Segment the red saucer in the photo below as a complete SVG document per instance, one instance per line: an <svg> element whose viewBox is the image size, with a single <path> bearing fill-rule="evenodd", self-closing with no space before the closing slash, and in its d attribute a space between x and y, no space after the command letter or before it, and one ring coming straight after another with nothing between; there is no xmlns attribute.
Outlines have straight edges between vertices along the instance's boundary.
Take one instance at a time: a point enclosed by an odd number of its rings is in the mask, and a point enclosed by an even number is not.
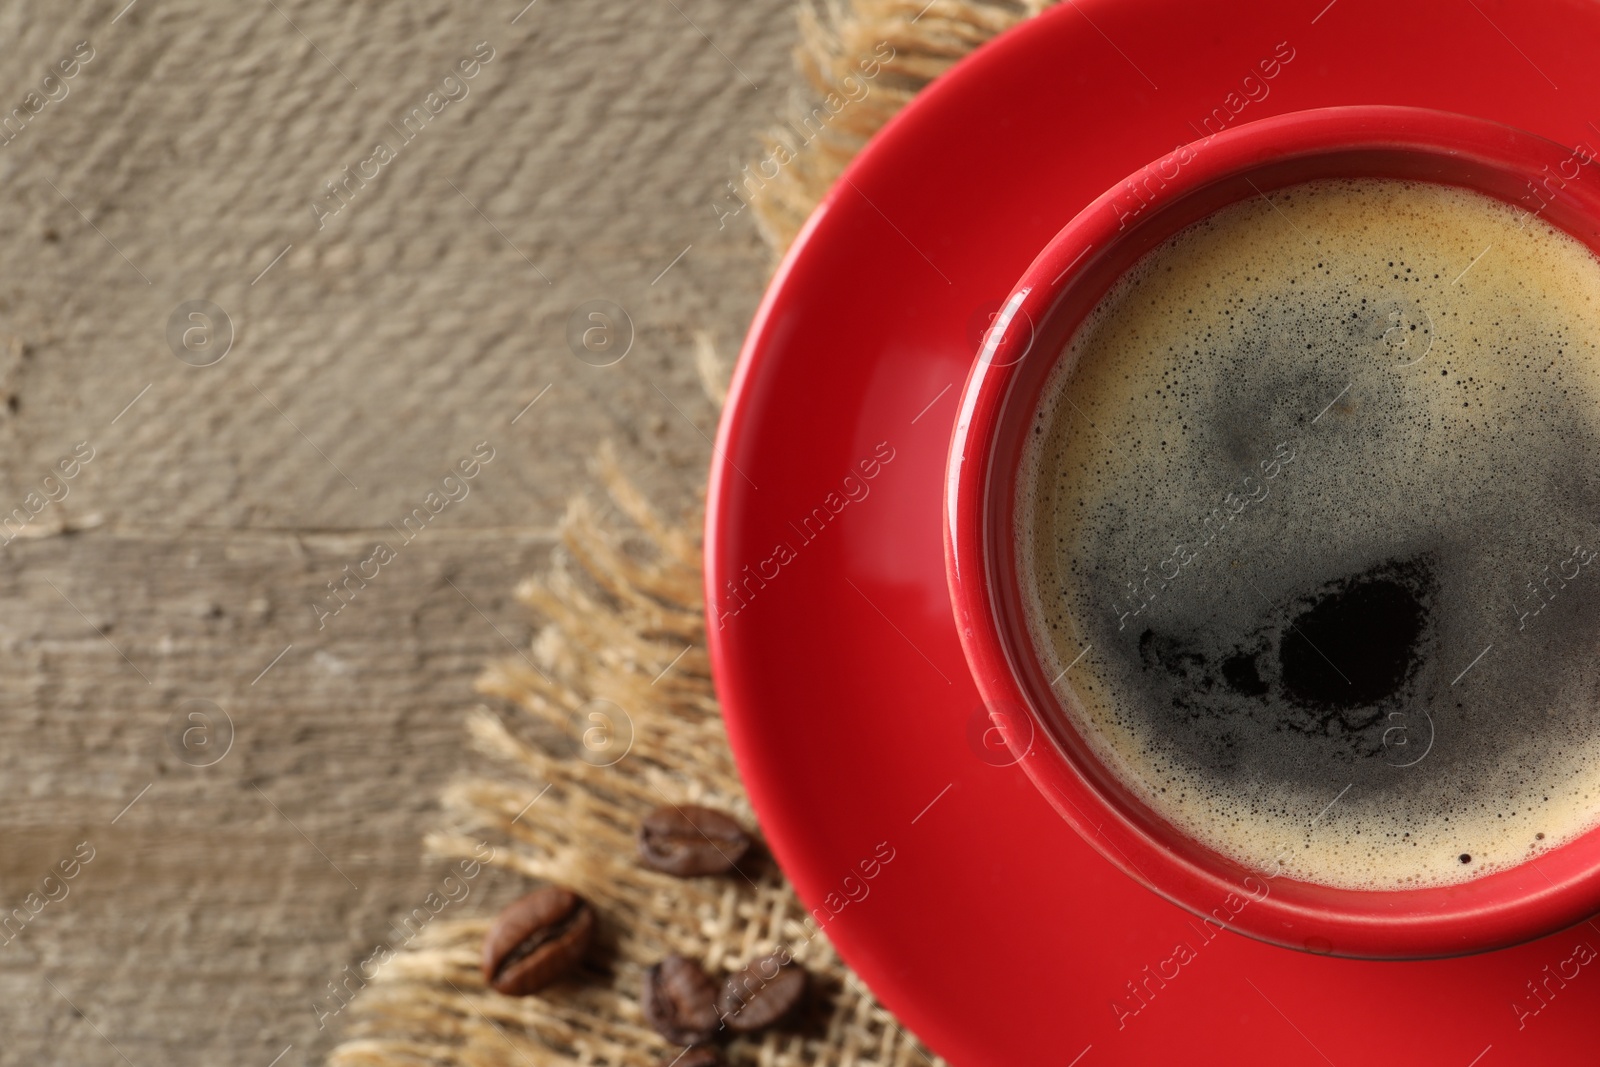
<svg viewBox="0 0 1600 1067"><path fill-rule="evenodd" d="M757 315L738 368L712 471L706 547L711 653L734 750L771 847L834 943L889 1008L956 1067L1127 1064L1437 1064L1461 1067L1596 1061L1600 1032L1600 925L1590 924L1517 948L1454 960L1404 963L1337 960L1264 945L1204 924L1118 873L1057 816L1018 767L1001 765L979 735L987 724L958 643L945 581L939 505L954 404L988 316L1048 239L1084 205L1137 168L1210 129L1296 109L1358 103L1409 104L1487 117L1600 153L1600 5L1584 0L1512 4L1482 0L1296 0L1086 0L1059 6L977 52L921 95L861 154L797 240Z"/></svg>

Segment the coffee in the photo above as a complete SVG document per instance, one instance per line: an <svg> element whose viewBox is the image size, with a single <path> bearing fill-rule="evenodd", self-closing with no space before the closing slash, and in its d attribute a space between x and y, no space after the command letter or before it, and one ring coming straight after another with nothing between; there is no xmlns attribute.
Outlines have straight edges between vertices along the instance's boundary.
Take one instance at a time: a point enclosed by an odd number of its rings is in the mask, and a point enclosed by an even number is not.
<svg viewBox="0 0 1600 1067"><path fill-rule="evenodd" d="M699 806L668 804L656 808L643 819L637 837L639 858L652 869L681 877L717 874L733 871L751 849L752 839L735 820L720 811Z"/></svg>
<svg viewBox="0 0 1600 1067"><path fill-rule="evenodd" d="M1376 889L1455 883L1523 861L1600 823L1600 566L1600 261L1576 239L1508 205L1462 188L1376 179L1313 182L1238 203L1186 229L1141 259L1076 331L1044 390L1024 450L1015 505L1019 573L1032 641L1067 718L1129 791L1181 831L1247 866L1333 886Z"/></svg>
<svg viewBox="0 0 1600 1067"><path fill-rule="evenodd" d="M582 963L592 944L596 925L595 911L585 899L563 887L548 885L523 896L504 908L491 925L484 939L481 964L484 984L507 996L529 996L575 971Z"/></svg>
<svg viewBox="0 0 1600 1067"><path fill-rule="evenodd" d="M751 962L726 978L717 1001L717 1011L728 1028L736 1033L751 1033L771 1027L788 1019L800 1005L808 987L807 972L794 962L786 950L779 950Z"/></svg>
<svg viewBox="0 0 1600 1067"><path fill-rule="evenodd" d="M645 971L640 998L641 1010L646 1022L659 1034L674 1044L693 1045L711 1041L722 1027L717 1008L718 988L697 961L674 954Z"/></svg>

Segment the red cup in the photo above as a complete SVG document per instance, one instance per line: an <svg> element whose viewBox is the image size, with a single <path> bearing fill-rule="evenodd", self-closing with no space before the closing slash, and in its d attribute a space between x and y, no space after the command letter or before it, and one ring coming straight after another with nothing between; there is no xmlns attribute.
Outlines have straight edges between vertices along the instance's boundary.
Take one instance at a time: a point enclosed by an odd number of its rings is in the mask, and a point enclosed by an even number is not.
<svg viewBox="0 0 1600 1067"><path fill-rule="evenodd" d="M1237 126L1177 149L1099 197L1063 228L1023 274L987 333L960 403L947 467L945 525L947 575L963 649L998 736L1059 814L1111 863L1156 893L1203 918L1273 944L1327 954L1367 958L1440 958L1507 946L1559 930L1600 912L1600 828L1520 864L1454 885L1402 890L1351 890L1293 880L1277 871L1252 870L1192 839L1153 812L1101 763L1060 706L1029 636L1017 579L1013 501L1025 434L1045 380L1074 331L1112 286L1140 257L1185 227L1232 203L1320 178L1385 178L1424 181L1472 189L1533 212L1600 253L1600 167L1586 155L1524 131L1467 116L1414 108L1355 106L1296 112Z"/></svg>

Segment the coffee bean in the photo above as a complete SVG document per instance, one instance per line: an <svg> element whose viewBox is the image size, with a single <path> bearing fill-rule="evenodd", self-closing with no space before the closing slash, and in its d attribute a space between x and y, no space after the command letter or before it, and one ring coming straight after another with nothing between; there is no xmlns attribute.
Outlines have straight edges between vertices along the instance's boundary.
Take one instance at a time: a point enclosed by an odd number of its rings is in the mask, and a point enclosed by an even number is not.
<svg viewBox="0 0 1600 1067"><path fill-rule="evenodd" d="M698 962L673 954L651 968L645 973L641 998L643 1013L647 1022L658 1034L677 1044L692 1045L709 1041L721 1027L717 1007L718 990Z"/></svg>
<svg viewBox="0 0 1600 1067"><path fill-rule="evenodd" d="M724 1067L725 1061L720 1051L713 1047L699 1046L678 1054L670 1055L659 1062L658 1067Z"/></svg>
<svg viewBox="0 0 1600 1067"><path fill-rule="evenodd" d="M704 807L667 805L655 809L645 817L638 833L638 853L646 865L659 871L681 877L717 874L732 870L752 845L751 838L737 822L724 813Z"/></svg>
<svg viewBox="0 0 1600 1067"><path fill-rule="evenodd" d="M793 963L787 952L780 951L751 962L742 970L727 977L717 1003L717 1012L732 1031L747 1033L763 1029L781 1021L793 1011L803 998L807 984L807 975L803 968Z"/></svg>
<svg viewBox="0 0 1600 1067"><path fill-rule="evenodd" d="M595 912L583 898L560 886L547 886L516 900L499 914L485 937L482 964L484 981L502 995L527 996L568 974L580 964L592 940L595 924Z"/></svg>

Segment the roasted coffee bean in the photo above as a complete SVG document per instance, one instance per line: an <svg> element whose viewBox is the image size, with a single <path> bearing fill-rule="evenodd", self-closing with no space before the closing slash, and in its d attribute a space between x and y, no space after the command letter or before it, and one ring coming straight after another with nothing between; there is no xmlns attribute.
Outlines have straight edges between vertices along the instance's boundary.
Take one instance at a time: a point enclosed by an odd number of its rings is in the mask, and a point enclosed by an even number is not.
<svg viewBox="0 0 1600 1067"><path fill-rule="evenodd" d="M763 1029L781 1021L793 1011L803 998L807 984L807 973L792 961L787 952L780 951L751 962L742 970L727 977L717 1003L718 1014L732 1031L747 1033Z"/></svg>
<svg viewBox="0 0 1600 1067"><path fill-rule="evenodd" d="M701 1046L689 1049L681 1054L675 1054L664 1058L659 1062L658 1067L724 1067L725 1061L720 1051L713 1047Z"/></svg>
<svg viewBox="0 0 1600 1067"><path fill-rule="evenodd" d="M717 1009L718 989L698 962L673 954L651 968L645 973L641 998L643 1013L648 1024L660 1035L677 1044L692 1045L709 1041L721 1027Z"/></svg>
<svg viewBox="0 0 1600 1067"><path fill-rule="evenodd" d="M751 847L751 838L737 822L724 813L704 807L667 805L657 808L645 817L638 834L638 852L646 865L660 871L681 877L716 874L732 870Z"/></svg>
<svg viewBox="0 0 1600 1067"><path fill-rule="evenodd" d="M484 981L499 993L514 996L529 995L568 974L580 964L592 940L595 924L595 912L583 898L560 886L547 886L516 900L499 914L485 937L482 964Z"/></svg>

